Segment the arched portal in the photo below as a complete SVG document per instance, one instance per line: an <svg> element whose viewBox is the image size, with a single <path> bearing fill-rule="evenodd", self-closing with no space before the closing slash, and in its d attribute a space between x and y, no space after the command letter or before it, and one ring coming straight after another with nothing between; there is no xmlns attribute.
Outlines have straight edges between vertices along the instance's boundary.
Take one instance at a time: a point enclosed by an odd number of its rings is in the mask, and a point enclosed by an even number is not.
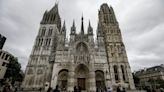
<svg viewBox="0 0 164 92"><path fill-rule="evenodd" d="M77 86L81 88L81 90L85 90L88 89L88 82L89 78L88 80L89 76L89 70L87 66L83 64L81 64L77 66L75 70L75 77L76 81L75 86Z"/></svg>
<svg viewBox="0 0 164 92"><path fill-rule="evenodd" d="M58 76L58 80L57 81L59 82L57 82L62 91L66 90L67 86L68 74L68 70L64 69L60 71L59 70Z"/></svg>
<svg viewBox="0 0 164 92"><path fill-rule="evenodd" d="M97 70L96 72L95 70L96 78L96 87L98 90L102 90L104 92L105 88L105 83L104 72L99 70Z"/></svg>

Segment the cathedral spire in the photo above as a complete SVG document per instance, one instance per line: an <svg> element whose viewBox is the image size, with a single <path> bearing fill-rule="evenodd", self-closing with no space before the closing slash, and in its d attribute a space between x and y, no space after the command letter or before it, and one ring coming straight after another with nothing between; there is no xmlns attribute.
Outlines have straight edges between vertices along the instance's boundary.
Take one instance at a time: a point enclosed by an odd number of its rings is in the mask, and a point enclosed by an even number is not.
<svg viewBox="0 0 164 92"><path fill-rule="evenodd" d="M84 35L84 29L83 18L83 14L81 20L82 20L81 27L81 34Z"/></svg>
<svg viewBox="0 0 164 92"><path fill-rule="evenodd" d="M90 20L89 21L89 27L91 27Z"/></svg>
<svg viewBox="0 0 164 92"><path fill-rule="evenodd" d="M66 36L66 26L65 21L64 19L63 25L61 31L61 33L64 37L65 40Z"/></svg>
<svg viewBox="0 0 164 92"><path fill-rule="evenodd" d="M91 25L90 20L89 20L88 33L88 35L93 35L93 29Z"/></svg>
<svg viewBox="0 0 164 92"><path fill-rule="evenodd" d="M71 35L76 34L76 32L75 21L73 19L73 23L71 29Z"/></svg>
<svg viewBox="0 0 164 92"><path fill-rule="evenodd" d="M75 21L73 19L73 27L75 27Z"/></svg>
<svg viewBox="0 0 164 92"><path fill-rule="evenodd" d="M97 36L103 36L103 31L102 26L99 20L97 28Z"/></svg>
<svg viewBox="0 0 164 92"><path fill-rule="evenodd" d="M62 29L62 33L65 32L66 32L65 19L63 25Z"/></svg>
<svg viewBox="0 0 164 92"><path fill-rule="evenodd" d="M55 4L51 10L49 11L53 13L58 13L58 3L55 3Z"/></svg>

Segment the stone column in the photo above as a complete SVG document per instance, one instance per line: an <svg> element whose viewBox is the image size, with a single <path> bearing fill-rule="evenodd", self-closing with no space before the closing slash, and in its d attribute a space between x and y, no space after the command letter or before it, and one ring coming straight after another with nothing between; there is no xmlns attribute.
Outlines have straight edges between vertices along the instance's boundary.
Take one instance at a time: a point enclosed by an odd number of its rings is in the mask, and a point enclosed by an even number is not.
<svg viewBox="0 0 164 92"><path fill-rule="evenodd" d="M38 77L36 73L34 75L34 81L32 86L30 87L36 88L38 84L37 83L37 77ZM35 73L37 71L36 67L35 69Z"/></svg>
<svg viewBox="0 0 164 92"><path fill-rule="evenodd" d="M50 86L53 88L55 88L57 84L58 72L59 72L58 68L58 64L54 64L53 67L53 69L52 73Z"/></svg>
<svg viewBox="0 0 164 92"><path fill-rule="evenodd" d="M94 71L90 71L89 74L89 83L90 87L89 88L89 92L96 92L96 85L95 76L95 72Z"/></svg>
<svg viewBox="0 0 164 92"><path fill-rule="evenodd" d="M74 57L75 56L71 55L71 60L69 70L68 77L68 81L67 85L68 83L67 91L69 92L73 92L74 91L75 81L75 68L74 61Z"/></svg>
<svg viewBox="0 0 164 92"><path fill-rule="evenodd" d="M106 83L106 87L110 87L111 89L112 85L111 78L111 73L110 75L109 71L106 71L105 75L107 76L105 77Z"/></svg>
<svg viewBox="0 0 164 92"><path fill-rule="evenodd" d="M130 89L134 90L135 88L133 77L131 71L129 64L128 66L127 64L126 69L127 73L129 82Z"/></svg>
<svg viewBox="0 0 164 92"><path fill-rule="evenodd" d="M8 62L11 56L8 56L7 60Z"/></svg>
<svg viewBox="0 0 164 92"><path fill-rule="evenodd" d="M113 85L115 82L115 76L113 66L112 64L110 67L110 69L111 81Z"/></svg>
<svg viewBox="0 0 164 92"><path fill-rule="evenodd" d="M51 87L54 88L56 87L57 83L57 75L54 75L54 78L51 80L54 82L51 82Z"/></svg>
<svg viewBox="0 0 164 92"><path fill-rule="evenodd" d="M4 53L4 55L2 59L5 59L6 57L6 53Z"/></svg>
<svg viewBox="0 0 164 92"><path fill-rule="evenodd" d="M3 52L2 52L0 56L0 58L2 58Z"/></svg>
<svg viewBox="0 0 164 92"><path fill-rule="evenodd" d="M67 86L68 84L67 91L69 92L73 92L74 91L74 87L75 83L74 85L75 81L74 76L75 76L75 72L73 71L69 71L68 76L69 76L68 78L68 82Z"/></svg>
<svg viewBox="0 0 164 92"><path fill-rule="evenodd" d="M90 87L89 88L89 92L96 92L96 81L95 76L96 78L95 74L94 63L94 59L93 55L90 56L91 60L90 58L91 62L90 60L91 63L89 65L89 83Z"/></svg>

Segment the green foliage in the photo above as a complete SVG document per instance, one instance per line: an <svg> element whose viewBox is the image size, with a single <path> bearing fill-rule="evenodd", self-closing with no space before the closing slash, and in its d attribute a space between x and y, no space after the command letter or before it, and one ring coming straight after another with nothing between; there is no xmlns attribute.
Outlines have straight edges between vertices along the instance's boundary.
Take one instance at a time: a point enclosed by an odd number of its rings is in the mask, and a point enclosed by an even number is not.
<svg viewBox="0 0 164 92"><path fill-rule="evenodd" d="M137 86L140 82L139 76L138 78L134 73L132 73L134 81L134 82Z"/></svg>
<svg viewBox="0 0 164 92"><path fill-rule="evenodd" d="M23 75L19 72L21 72L21 67L20 63L19 63L17 58L11 57L9 61L10 61L8 65L7 72L6 70L5 78L13 79L12 80L12 84L16 83L14 82L17 81L22 81L23 79Z"/></svg>

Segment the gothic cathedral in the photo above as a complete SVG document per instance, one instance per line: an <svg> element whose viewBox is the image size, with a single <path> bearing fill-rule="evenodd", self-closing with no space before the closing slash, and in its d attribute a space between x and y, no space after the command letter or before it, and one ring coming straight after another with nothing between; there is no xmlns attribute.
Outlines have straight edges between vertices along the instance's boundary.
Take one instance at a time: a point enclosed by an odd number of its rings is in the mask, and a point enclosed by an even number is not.
<svg viewBox="0 0 164 92"><path fill-rule="evenodd" d="M60 90L67 90L67 92L73 92L75 86L79 86L85 92L96 92L96 88L100 88L104 90L106 86L107 87L112 87L114 91L118 86L124 87L130 90L135 89L133 79L124 44L122 40L121 32L116 18L114 12L113 8L104 3L102 4L98 13L98 20L96 40L93 34L93 29L90 22L88 24L88 29L86 34L84 31L83 16L81 22L81 26L80 33L77 33L75 20L70 30L70 38L68 42L66 39L66 30L65 22L61 26L61 20L58 9L58 3L49 11L45 11L43 18L40 23L39 31L34 44L33 49L29 58L28 64L26 68L24 80L22 86L24 89L39 88L44 88L47 86L54 88L58 84Z"/></svg>

